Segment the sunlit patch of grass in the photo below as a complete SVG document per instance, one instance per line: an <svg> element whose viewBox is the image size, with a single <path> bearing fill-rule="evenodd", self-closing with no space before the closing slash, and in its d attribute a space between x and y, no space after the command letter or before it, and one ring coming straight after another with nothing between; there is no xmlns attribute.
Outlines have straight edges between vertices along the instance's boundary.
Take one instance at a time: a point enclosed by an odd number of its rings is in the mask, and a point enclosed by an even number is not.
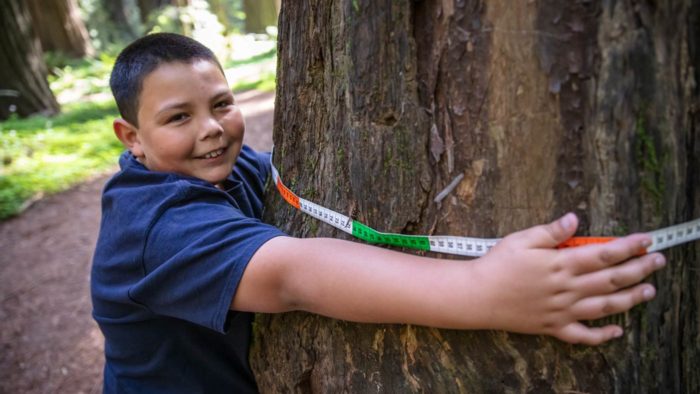
<svg viewBox="0 0 700 394"><path fill-rule="evenodd" d="M259 79L250 81L242 81L237 83L233 85L232 90L236 92L251 90L253 89L266 92L273 92L276 88L276 77L274 73L270 72L263 72L259 77Z"/></svg>
<svg viewBox="0 0 700 394"><path fill-rule="evenodd" d="M123 149L119 141L114 137L111 126L112 120L118 115L115 104L110 103L87 103L70 105L64 108L65 113L54 118L36 117L21 120L15 119L0 123L0 220L21 212L27 201L38 195L61 191L115 166L119 155Z"/></svg>
<svg viewBox="0 0 700 394"><path fill-rule="evenodd" d="M245 65L263 62L276 60L276 55L277 51L275 47L274 47L269 50L265 52L252 56L250 58L238 60L231 59L223 66L226 68L233 68Z"/></svg>
<svg viewBox="0 0 700 394"><path fill-rule="evenodd" d="M107 96L109 93L109 76L115 60L115 58L107 54L101 54L97 59L72 59L56 61L62 65L61 67L51 67L52 75L49 76L50 87L61 104L73 102L84 98L91 95L98 95Z"/></svg>

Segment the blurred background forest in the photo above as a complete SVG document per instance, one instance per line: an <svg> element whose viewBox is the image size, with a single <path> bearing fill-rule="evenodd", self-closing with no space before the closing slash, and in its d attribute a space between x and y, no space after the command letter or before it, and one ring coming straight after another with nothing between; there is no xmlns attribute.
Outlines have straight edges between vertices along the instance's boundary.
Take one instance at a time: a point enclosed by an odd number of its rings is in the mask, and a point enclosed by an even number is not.
<svg viewBox="0 0 700 394"><path fill-rule="evenodd" d="M16 215L47 194L63 190L113 168L122 147L112 133L111 122L118 114L108 87L109 74L116 56L125 45L136 38L152 32L175 32L191 36L211 48L219 57L234 91L255 90L272 91L275 87L276 43L276 24L281 0L5 0L0 8L0 21L3 27L0 46L0 220Z"/></svg>

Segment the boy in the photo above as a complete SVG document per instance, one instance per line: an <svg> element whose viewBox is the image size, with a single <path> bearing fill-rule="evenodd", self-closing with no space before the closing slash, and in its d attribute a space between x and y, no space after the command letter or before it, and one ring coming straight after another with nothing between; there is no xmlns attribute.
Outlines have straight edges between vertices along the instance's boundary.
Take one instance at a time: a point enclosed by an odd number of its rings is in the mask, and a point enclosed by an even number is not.
<svg viewBox="0 0 700 394"><path fill-rule="evenodd" d="M105 336L104 392L256 392L256 386L247 361L251 313L303 310L357 322L406 323L461 329L495 329L553 336L572 343L598 344L623 334L620 326L587 327L578 322L622 312L655 295L653 286L637 283L666 263L660 254L637 256L651 240L640 233L605 244L559 250L553 248L576 233L577 219L572 213L552 223L511 234L476 262L442 261L334 239L295 239L260 221L265 180L270 173L269 156L242 146L244 123L218 61L210 51L192 39L172 34L153 34L131 43L118 57L109 81L122 117L114 121L114 132L128 150L120 158L121 170L106 184L103 196L103 217L92 269L93 314Z"/></svg>

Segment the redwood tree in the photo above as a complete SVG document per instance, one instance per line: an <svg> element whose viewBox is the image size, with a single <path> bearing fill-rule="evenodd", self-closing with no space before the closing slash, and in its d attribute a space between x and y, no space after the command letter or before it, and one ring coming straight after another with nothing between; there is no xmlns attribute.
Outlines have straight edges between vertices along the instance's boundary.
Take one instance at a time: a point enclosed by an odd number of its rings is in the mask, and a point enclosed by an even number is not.
<svg viewBox="0 0 700 394"><path fill-rule="evenodd" d="M278 86L275 113L275 161L285 182L301 196L342 213L354 211L359 220L380 231L496 237L553 219L572 209L581 219L580 235L617 235L650 230L700 216L700 73L698 1L517 1L301 0L283 3L279 26ZM626 326L626 336L601 347L570 346L551 338L490 331L454 331L411 326L355 324L302 313L258 316L251 361L262 392L700 392L700 318L700 248L697 243L667 250L669 265L650 279L658 288L657 298L627 314L606 319ZM341 233L292 209L276 196L269 200L268 218L293 236L345 236ZM460 173L465 178L440 205L433 202L434 197Z"/></svg>
<svg viewBox="0 0 700 394"><path fill-rule="evenodd" d="M40 40L44 51L56 51L75 58L90 56L94 53L85 24L81 18L76 0L53 0L49 1L35 0L27 1L32 18L34 28Z"/></svg>
<svg viewBox="0 0 700 394"><path fill-rule="evenodd" d="M46 81L47 72L41 46L33 30L29 12L23 0L6 0L0 10L0 24L3 28L3 32L0 36L0 120L8 118L10 114L15 113L21 116L27 116L35 113L54 114L58 112L59 106Z"/></svg>

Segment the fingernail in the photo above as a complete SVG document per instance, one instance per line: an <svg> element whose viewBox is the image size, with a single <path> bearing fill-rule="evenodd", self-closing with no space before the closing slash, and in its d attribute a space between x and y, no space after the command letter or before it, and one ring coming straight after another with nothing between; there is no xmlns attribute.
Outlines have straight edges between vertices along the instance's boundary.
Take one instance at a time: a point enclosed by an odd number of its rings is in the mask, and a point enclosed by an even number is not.
<svg viewBox="0 0 700 394"><path fill-rule="evenodd" d="M651 245L652 241L649 239L645 239L641 241L641 246L642 248L646 248Z"/></svg>
<svg viewBox="0 0 700 394"><path fill-rule="evenodd" d="M566 230L568 230L572 229L574 222L573 214L571 213L567 213L560 221L561 226Z"/></svg>
<svg viewBox="0 0 700 394"><path fill-rule="evenodd" d="M615 338L618 338L622 336L623 334L623 330L619 328L617 328L613 334Z"/></svg>
<svg viewBox="0 0 700 394"><path fill-rule="evenodd" d="M654 259L654 263L657 268L661 268L661 267L665 266L666 262L665 258L662 256L658 256Z"/></svg>
<svg viewBox="0 0 700 394"><path fill-rule="evenodd" d="M643 290L643 296L645 300L649 300L653 298L655 294L655 290L652 288L647 288Z"/></svg>

